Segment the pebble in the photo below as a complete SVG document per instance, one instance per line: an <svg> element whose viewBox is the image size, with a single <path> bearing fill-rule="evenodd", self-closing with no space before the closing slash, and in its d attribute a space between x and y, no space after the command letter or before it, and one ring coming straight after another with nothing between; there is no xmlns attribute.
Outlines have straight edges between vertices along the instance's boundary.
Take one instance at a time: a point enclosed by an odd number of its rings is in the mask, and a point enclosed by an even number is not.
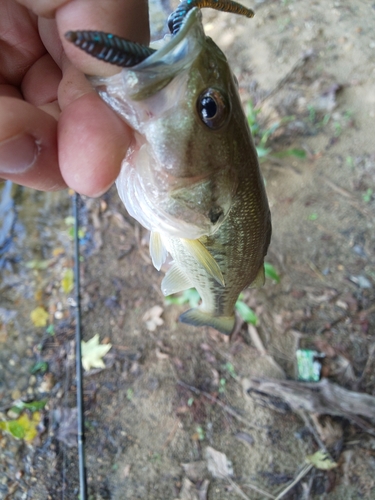
<svg viewBox="0 0 375 500"><path fill-rule="evenodd" d="M19 389L16 389L12 391L11 396L13 400L17 400L21 398L21 393Z"/></svg>

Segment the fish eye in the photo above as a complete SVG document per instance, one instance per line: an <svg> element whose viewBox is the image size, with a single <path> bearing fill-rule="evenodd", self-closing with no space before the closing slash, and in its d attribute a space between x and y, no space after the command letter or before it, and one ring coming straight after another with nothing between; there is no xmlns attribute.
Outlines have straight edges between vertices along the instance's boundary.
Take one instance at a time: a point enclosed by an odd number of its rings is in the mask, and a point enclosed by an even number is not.
<svg viewBox="0 0 375 500"><path fill-rule="evenodd" d="M221 128L226 122L229 116L230 108L226 98L219 90L210 88L201 93L197 101L197 112L202 122L208 127L214 130Z"/></svg>

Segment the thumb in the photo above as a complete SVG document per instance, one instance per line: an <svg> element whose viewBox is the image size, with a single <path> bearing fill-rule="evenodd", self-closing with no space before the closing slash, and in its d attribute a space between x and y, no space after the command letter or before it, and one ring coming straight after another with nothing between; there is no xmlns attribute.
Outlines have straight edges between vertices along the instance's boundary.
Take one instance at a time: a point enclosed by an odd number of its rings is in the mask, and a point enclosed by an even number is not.
<svg viewBox="0 0 375 500"><path fill-rule="evenodd" d="M119 68L100 61L83 52L65 39L65 33L69 31L84 30L92 30L108 32L135 42L149 44L148 0L105 0L93 2L92 0L77 0L73 2L68 2L56 11L56 19L58 31L66 54L76 67L86 74L102 76L107 76L119 72Z"/></svg>

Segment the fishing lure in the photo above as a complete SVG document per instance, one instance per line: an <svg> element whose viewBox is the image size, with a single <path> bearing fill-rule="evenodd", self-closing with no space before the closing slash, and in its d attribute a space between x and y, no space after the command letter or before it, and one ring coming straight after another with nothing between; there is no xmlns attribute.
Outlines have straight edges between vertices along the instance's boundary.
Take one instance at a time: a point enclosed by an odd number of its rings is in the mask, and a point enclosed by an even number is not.
<svg viewBox="0 0 375 500"><path fill-rule="evenodd" d="M98 59L120 67L131 67L138 64L155 52L155 50L149 47L112 34L99 31L83 30L70 31L65 34L65 38L76 46L92 56ZM200 8L210 7L216 10L238 14L251 18L255 15L253 11L232 0L182 0L180 4L175 11L171 13L168 19L168 27L174 36L178 33L188 12L195 7Z"/></svg>

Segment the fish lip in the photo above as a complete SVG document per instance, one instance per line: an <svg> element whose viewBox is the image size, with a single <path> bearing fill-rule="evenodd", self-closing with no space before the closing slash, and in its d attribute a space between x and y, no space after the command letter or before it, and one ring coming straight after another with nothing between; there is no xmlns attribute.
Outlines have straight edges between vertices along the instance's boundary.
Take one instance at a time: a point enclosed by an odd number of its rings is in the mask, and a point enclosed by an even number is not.
<svg viewBox="0 0 375 500"><path fill-rule="evenodd" d="M136 71L140 71L151 66L160 64L160 60L173 51L183 40L187 38L189 32L195 25L200 24L203 36L205 37L202 24L202 14L200 8L195 7L187 13L183 23L179 31L176 35L166 35L165 38L170 37L169 41L146 59L137 65L132 67L132 70Z"/></svg>

